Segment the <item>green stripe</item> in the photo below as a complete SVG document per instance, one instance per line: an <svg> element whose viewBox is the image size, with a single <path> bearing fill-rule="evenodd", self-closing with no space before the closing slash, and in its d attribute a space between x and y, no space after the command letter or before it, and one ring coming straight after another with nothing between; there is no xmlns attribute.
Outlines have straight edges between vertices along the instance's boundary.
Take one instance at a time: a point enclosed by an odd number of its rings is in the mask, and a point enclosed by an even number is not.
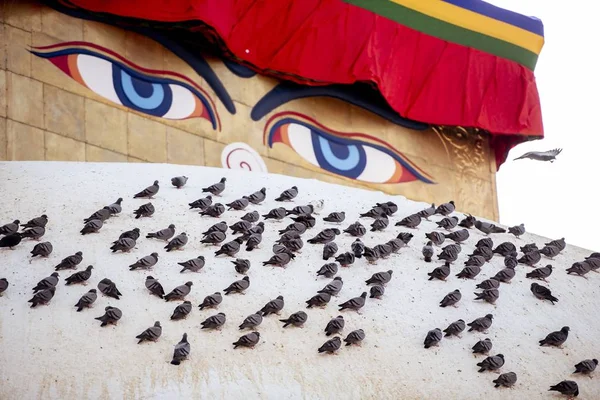
<svg viewBox="0 0 600 400"><path fill-rule="evenodd" d="M514 44L467 29L449 23L429 16L388 0L342 0L345 2L366 9L386 18L394 21L423 33L451 42L476 49L504 58L515 61L534 71L538 57L537 54Z"/></svg>

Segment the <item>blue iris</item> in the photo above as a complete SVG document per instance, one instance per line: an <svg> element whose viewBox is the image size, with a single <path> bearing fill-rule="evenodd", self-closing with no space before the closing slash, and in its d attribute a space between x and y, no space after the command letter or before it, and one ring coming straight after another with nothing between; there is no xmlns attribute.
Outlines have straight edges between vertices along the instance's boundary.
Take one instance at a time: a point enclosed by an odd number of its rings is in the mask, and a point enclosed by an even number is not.
<svg viewBox="0 0 600 400"><path fill-rule="evenodd" d="M154 116L161 117L166 114L171 108L173 97L169 84L157 82L152 82L137 75L134 71L125 69L115 63L112 68L113 74L113 82L116 93L123 106Z"/></svg>
<svg viewBox="0 0 600 400"><path fill-rule="evenodd" d="M321 131L317 132L314 128L311 131L311 138L314 152L319 166L327 171L354 179L361 175L366 166L367 159L363 145L358 144L349 144L347 140L342 140L329 135Z"/></svg>

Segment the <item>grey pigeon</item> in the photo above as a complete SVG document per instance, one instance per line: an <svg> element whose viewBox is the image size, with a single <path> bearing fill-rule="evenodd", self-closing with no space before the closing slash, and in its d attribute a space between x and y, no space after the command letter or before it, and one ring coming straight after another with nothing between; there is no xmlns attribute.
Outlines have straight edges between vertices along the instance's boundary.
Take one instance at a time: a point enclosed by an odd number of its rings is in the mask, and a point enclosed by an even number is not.
<svg viewBox="0 0 600 400"><path fill-rule="evenodd" d="M258 233L254 233L249 236L246 240L246 251L252 251L258 247L258 246L262 241L262 234ZM296 248L299 246L301 248L303 244L302 240L298 238L299 239L294 239L293 242L295 243L293 247Z"/></svg>
<svg viewBox="0 0 600 400"><path fill-rule="evenodd" d="M441 341L443 337L442 332L439 328L434 328L436 329L431 330L428 332L424 341L424 348L427 349L434 346L438 346L439 342Z"/></svg>
<svg viewBox="0 0 600 400"><path fill-rule="evenodd" d="M97 297L97 293L96 289L91 289L81 297L75 306L76 308L77 306L77 312L81 312L84 308L90 308L92 304L96 301Z"/></svg>
<svg viewBox="0 0 600 400"><path fill-rule="evenodd" d="M474 224L475 228L487 235L494 233L504 233L507 231L503 228L499 227L494 224L482 221L476 220Z"/></svg>
<svg viewBox="0 0 600 400"><path fill-rule="evenodd" d="M389 216L393 215L398 209L398 205L391 201L387 201L389 202L381 203L376 203L376 207L378 207L382 208L385 214Z"/></svg>
<svg viewBox="0 0 600 400"><path fill-rule="evenodd" d="M379 272L373 274L369 279L365 281L367 285L375 284L380 285L385 285L391 280L393 273L392 269L387 271Z"/></svg>
<svg viewBox="0 0 600 400"><path fill-rule="evenodd" d="M256 211L246 213L243 217L242 215L241 220L243 220L248 222L253 223L257 222L260 218L260 214Z"/></svg>
<svg viewBox="0 0 600 400"><path fill-rule="evenodd" d="M324 330L326 334L326 336L331 336L331 335L340 333L343 329L345 325L345 322L343 316L339 315L328 322Z"/></svg>
<svg viewBox="0 0 600 400"><path fill-rule="evenodd" d="M334 240L336 236L340 234L339 230L335 228L327 228L320 232L318 235L313 238L307 240L308 243L315 244L319 243L323 244L328 243Z"/></svg>
<svg viewBox="0 0 600 400"><path fill-rule="evenodd" d="M284 323L283 328L285 328L290 325L292 325L296 327L302 327L307 320L308 319L308 315L303 311L298 311L298 312L291 314L289 318L285 319L279 319L281 320L279 321Z"/></svg>
<svg viewBox="0 0 600 400"><path fill-rule="evenodd" d="M267 213L262 216L265 220L270 219L280 220L286 217L286 211L284 207L279 207L277 208L272 209Z"/></svg>
<svg viewBox="0 0 600 400"><path fill-rule="evenodd" d="M21 233L21 237L24 239L25 238L29 238L35 240L39 240L45 233L46 232L45 227L41 227L37 226L25 230ZM5 238L4 239L9 237L10 235L9 236L5 236ZM96 221L98 220L93 220Z"/></svg>
<svg viewBox="0 0 600 400"><path fill-rule="evenodd" d="M165 301L178 300L184 300L185 296L186 296L190 293L191 289L191 286L194 284L190 281L189 281L184 284L176 287L171 292L164 296Z"/></svg>
<svg viewBox="0 0 600 400"><path fill-rule="evenodd" d="M432 202L431 206L420 211L415 215L417 215L421 218L424 219L429 220L429 217L433 216L435 214L436 208L435 204L433 203Z"/></svg>
<svg viewBox="0 0 600 400"><path fill-rule="evenodd" d="M203 211L211 205L212 205L212 197L213 196L209 195L207 196L194 201L193 202L188 204L190 207L190 209L199 209Z"/></svg>
<svg viewBox="0 0 600 400"><path fill-rule="evenodd" d="M386 214L383 208L379 206L374 206L376 207L371 208L368 212L359 214L360 217L378 218L379 217L386 215Z"/></svg>
<svg viewBox="0 0 600 400"><path fill-rule="evenodd" d="M266 188L262 187L260 190L249 195L247 198L252 204L259 204L263 202L265 200L266 196Z"/></svg>
<svg viewBox="0 0 600 400"><path fill-rule="evenodd" d="M134 228L134 229L127 231L124 232L120 234L119 239L128 238L132 239L136 241L138 240L140 236L140 232L139 228ZM112 243L116 243L116 241Z"/></svg>
<svg viewBox="0 0 600 400"><path fill-rule="evenodd" d="M338 265L335 263L327 263L322 266L317 273L318 276L325 276L326 278L330 278L334 277L338 270Z"/></svg>
<svg viewBox="0 0 600 400"><path fill-rule="evenodd" d="M221 312L215 315L209 317L202 322L201 323L201 329L219 329L225 324L226 320L226 314L225 314Z"/></svg>
<svg viewBox="0 0 600 400"><path fill-rule="evenodd" d="M581 276L587 279L586 274L591 271L591 267L589 263L585 262L575 262L570 268L566 269L568 275L569 274L575 274L579 276Z"/></svg>
<svg viewBox="0 0 600 400"><path fill-rule="evenodd" d="M248 276L245 276L243 279L235 281L226 288L224 289L225 295L228 295L232 293L243 293L250 285L250 280Z"/></svg>
<svg viewBox="0 0 600 400"><path fill-rule="evenodd" d="M461 227L467 228L470 229L474 227L476 220L471 214L467 215L460 221L458 225Z"/></svg>
<svg viewBox="0 0 600 400"><path fill-rule="evenodd" d="M305 224L299 222L295 222L291 224L290 224L283 229L278 231L280 235L282 235L287 234L292 232L296 232L300 235L302 234L306 231L307 227Z"/></svg>
<svg viewBox="0 0 600 400"><path fill-rule="evenodd" d="M243 238L239 237L235 239L222 245L219 250L218 249L215 253L215 257L224 254L228 256L232 257L239 252L240 248L240 246L243 242Z"/></svg>
<svg viewBox="0 0 600 400"><path fill-rule="evenodd" d="M471 266L480 267L484 265L486 261L484 257L482 256L474 255L469 257L469 258L465 263L466 266Z"/></svg>
<svg viewBox="0 0 600 400"><path fill-rule="evenodd" d="M153 184L138 193L134 195L134 198L151 198L158 193L159 189L159 184L158 180L155 180Z"/></svg>
<svg viewBox="0 0 600 400"><path fill-rule="evenodd" d="M34 308L38 305L43 304L41 305L48 304L53 297L56 291L56 287L52 286L42 290L35 293L33 297L27 302L31 303L30 308Z"/></svg>
<svg viewBox="0 0 600 400"><path fill-rule="evenodd" d="M444 242L446 237L443 233L435 231L431 231L433 232L427 233L425 234L426 238L430 240L431 242L437 246L440 246Z"/></svg>
<svg viewBox="0 0 600 400"><path fill-rule="evenodd" d="M287 215L295 215L312 214L314 211L314 206L309 204L310 205L297 206L290 210L286 211Z"/></svg>
<svg viewBox="0 0 600 400"><path fill-rule="evenodd" d="M486 354L491 350L493 346L491 341L488 337L484 339L479 341L472 347L473 353L478 354Z"/></svg>
<svg viewBox="0 0 600 400"><path fill-rule="evenodd" d="M289 251L294 252L299 252L302 248L304 245L304 243L301 238L294 238L296 239L285 240L281 242Z"/></svg>
<svg viewBox="0 0 600 400"><path fill-rule="evenodd" d="M98 219L94 219L87 222L86 222L84 226L80 232L83 236L84 235L97 232L102 228L103 224L102 220Z"/></svg>
<svg viewBox="0 0 600 400"><path fill-rule="evenodd" d="M350 332L344 340L346 344L346 346L349 346L353 344L356 344L360 346L362 341L364 340L366 336L362 328L354 331Z"/></svg>
<svg viewBox="0 0 600 400"><path fill-rule="evenodd" d="M598 364L598 359L587 359L580 362L575 365L575 371L572 373L590 374L595 370Z"/></svg>
<svg viewBox="0 0 600 400"><path fill-rule="evenodd" d="M115 215L120 213L122 212L122 208L121 204L123 200L123 198L118 198L115 202L105 207L103 207L109 211L111 215Z"/></svg>
<svg viewBox="0 0 600 400"><path fill-rule="evenodd" d="M526 278L537 279L545 281L552 273L553 269L552 265L547 265L544 267L538 268L526 274Z"/></svg>
<svg viewBox="0 0 600 400"><path fill-rule="evenodd" d="M59 279L59 275L56 271L50 275L51 276L46 277L38 282L32 289L35 292L50 288L51 287L56 287L58 283Z"/></svg>
<svg viewBox="0 0 600 400"><path fill-rule="evenodd" d="M465 241L469 238L470 235L468 230L466 229L462 229L457 231L446 234L445 233L445 237L457 243L461 243Z"/></svg>
<svg viewBox="0 0 600 400"><path fill-rule="evenodd" d="M184 268L179 272L182 273L186 271L197 272L198 272L204 267L205 263L205 257L203 256L198 256L198 257L183 262L179 262L178 265L182 266Z"/></svg>
<svg viewBox="0 0 600 400"><path fill-rule="evenodd" d="M279 314L279 313L283 308L285 303L284 300L283 296L279 295L277 298L272 300L267 303L263 307L260 311L263 316L266 316L272 314Z"/></svg>
<svg viewBox="0 0 600 400"><path fill-rule="evenodd" d="M380 217L374 220L375 221L371 224L371 228L370 231L372 232L385 230L389 224L389 220L386 215L385 217Z"/></svg>
<svg viewBox="0 0 600 400"><path fill-rule="evenodd" d="M385 286L375 285L370 287L370 298L381 299L385 292Z"/></svg>
<svg viewBox="0 0 600 400"><path fill-rule="evenodd" d="M327 305L331 299L331 295L327 293L319 293L317 294L306 301L307 307L307 308L318 307L323 307Z"/></svg>
<svg viewBox="0 0 600 400"><path fill-rule="evenodd" d="M476 285L476 288L481 289L488 289L499 288L501 282L495 279L491 278L483 281L479 284Z"/></svg>
<svg viewBox="0 0 600 400"><path fill-rule="evenodd" d="M495 304L495 303L499 297L499 290L497 289L486 289L479 293L474 293L476 297L475 296L475 300L483 300L491 304Z"/></svg>
<svg viewBox="0 0 600 400"><path fill-rule="evenodd" d="M391 246L393 252L396 253L402 248L406 246L406 245L401 239L397 238L394 238L385 243L385 244Z"/></svg>
<svg viewBox="0 0 600 400"><path fill-rule="evenodd" d="M366 247L365 246L363 255L369 263L375 263L380 257L379 251L375 248L372 248Z"/></svg>
<svg viewBox="0 0 600 400"><path fill-rule="evenodd" d="M9 285L9 284L6 278L0 278L0 297L2 297L2 293L6 291Z"/></svg>
<svg viewBox="0 0 600 400"><path fill-rule="evenodd" d="M7 235L16 233L18 231L20 222L19 220L15 220L11 223L9 223L2 226L0 226L0 235Z"/></svg>
<svg viewBox="0 0 600 400"><path fill-rule="evenodd" d="M323 260L327 260L332 257L334 257L338 250L338 245L334 242L329 242L324 245L322 255Z"/></svg>
<svg viewBox="0 0 600 400"><path fill-rule="evenodd" d="M187 333L184 333L181 340L175 346L173 355L171 363L173 365L180 365L182 361L187 359L191 351L191 347L187 339Z"/></svg>
<svg viewBox="0 0 600 400"><path fill-rule="evenodd" d="M366 232L366 228L359 222L355 222L347 227L344 231L344 232L349 234L352 236L356 237L360 237L364 236Z"/></svg>
<svg viewBox="0 0 600 400"><path fill-rule="evenodd" d="M127 252L128 252L134 248L136 244L136 240L129 238L123 238L118 240L112 245L110 249L111 249L113 253L118 251Z"/></svg>
<svg viewBox="0 0 600 400"><path fill-rule="evenodd" d="M77 272L71 275L65 279L66 283L66 285L69 285L81 283L86 284L87 280L91 277L93 266L89 265L85 270Z"/></svg>
<svg viewBox="0 0 600 400"><path fill-rule="evenodd" d="M220 292L216 292L212 294L207 296L203 299L203 301L199 306L200 309L203 310L206 308L216 308L222 301L222 296Z"/></svg>
<svg viewBox="0 0 600 400"><path fill-rule="evenodd" d="M365 247L363 242L358 238L351 244L351 248L353 255L354 253L355 258L361 258L364 252Z"/></svg>
<svg viewBox="0 0 600 400"><path fill-rule="evenodd" d="M291 217L291 219L295 222L300 222L307 226L307 228L311 228L315 226L316 224L316 219L313 215L309 214L303 214L295 217Z"/></svg>
<svg viewBox="0 0 600 400"><path fill-rule="evenodd" d="M519 237L525 233L526 232L523 222L522 224L508 228L508 232L512 234L517 237Z"/></svg>
<svg viewBox="0 0 600 400"><path fill-rule="evenodd" d="M450 230L456 227L458 223L458 218L455 216L451 216L453 217L448 217L444 218L438 222L436 222L437 226L440 228L447 229L445 230Z"/></svg>
<svg viewBox="0 0 600 400"><path fill-rule="evenodd" d="M564 395L571 397L569 398L577 397L579 394L578 384L574 381L568 380L564 380L559 383L550 387L549 391L557 391Z"/></svg>
<svg viewBox="0 0 600 400"><path fill-rule="evenodd" d="M225 204L228 208L228 210L235 210L239 211L243 210L249 205L249 201L248 198L242 197L244 198L237 199L230 203Z"/></svg>
<svg viewBox="0 0 600 400"><path fill-rule="evenodd" d="M48 222L48 218L46 214L44 214L39 217L34 218L30 220L26 223L25 224L21 224L21 227L26 228L40 227L44 227L46 226Z"/></svg>
<svg viewBox="0 0 600 400"><path fill-rule="evenodd" d="M561 347L567 339L570 329L568 326L563 326L560 331L556 331L549 334L543 339L539 341L540 346L550 346Z"/></svg>
<svg viewBox="0 0 600 400"><path fill-rule="evenodd" d="M491 326L493 322L493 316L492 314L488 314L483 317L478 318L467 324L470 327L469 332L474 331L482 332L486 332Z"/></svg>
<svg viewBox="0 0 600 400"><path fill-rule="evenodd" d="M121 293L116 286L114 282L107 278L104 278L99 282L97 286L100 291L100 292L109 297L111 297L117 300L119 300L122 295Z"/></svg>
<svg viewBox="0 0 600 400"><path fill-rule="evenodd" d="M345 252L335 257L336 262L337 262L343 267L347 267L355 262L355 256L354 254L349 252Z"/></svg>
<svg viewBox="0 0 600 400"><path fill-rule="evenodd" d="M504 263L505 267L510 268L516 268L516 267L518 264L518 260L513 256L509 255L504 258Z"/></svg>
<svg viewBox="0 0 600 400"><path fill-rule="evenodd" d="M172 320L178 320L185 319L192 309L192 305L190 301L185 301L179 305L175 308L173 313L170 318Z"/></svg>
<svg viewBox="0 0 600 400"><path fill-rule="evenodd" d="M262 234L264 231L265 227L264 222L261 221L254 226L250 228L243 234L242 238L243 240L247 240L251 235L256 234Z"/></svg>
<svg viewBox="0 0 600 400"><path fill-rule="evenodd" d="M386 243L384 244L379 244L375 246L374 247L375 252L376 251L379 258L386 258L391 254L393 250L392 246Z"/></svg>
<svg viewBox="0 0 600 400"><path fill-rule="evenodd" d="M539 250L538 246L534 243L530 243L520 247L520 251L525 254L531 251L537 251Z"/></svg>
<svg viewBox="0 0 600 400"><path fill-rule="evenodd" d="M153 233L148 233L145 238L155 238L161 240L167 241L169 240L174 236L175 232L175 224L171 224L166 228Z"/></svg>
<svg viewBox="0 0 600 400"><path fill-rule="evenodd" d="M156 321L153 326L146 329L140 334L136 336L136 339L139 339L138 344L140 344L145 341L149 341L156 342L160 337L162 333L162 328L160 322Z"/></svg>
<svg viewBox="0 0 600 400"><path fill-rule="evenodd" d="M218 196L225 190L226 178L223 177L219 182L209 186L202 189L202 192L208 192L212 194L213 195Z"/></svg>
<svg viewBox="0 0 600 400"><path fill-rule="evenodd" d="M446 261L447 263L451 263L457 260L460 252L461 250L459 245L459 247L451 246L453 247L447 246L446 246L438 256L438 259Z"/></svg>
<svg viewBox="0 0 600 400"><path fill-rule="evenodd" d="M206 244L216 245L223 242L226 238L226 234L220 231L215 231L207 234L200 242Z"/></svg>
<svg viewBox="0 0 600 400"><path fill-rule="evenodd" d="M237 258L237 259L231 262L235 265L234 266L236 272L241 274L246 275L251 266L251 264L250 260Z"/></svg>
<svg viewBox="0 0 600 400"><path fill-rule="evenodd" d="M538 252L551 259L552 259L561 252L560 251L557 247L547 245Z"/></svg>
<svg viewBox="0 0 600 400"><path fill-rule="evenodd" d="M478 247L468 256L478 255L482 256L487 260L485 261L490 261L493 257L494 254L492 249L491 248L486 246L481 246L483 247Z"/></svg>
<svg viewBox="0 0 600 400"><path fill-rule="evenodd" d="M551 302L553 304L559 300L554 296L552 294L550 289L534 282L534 283L531 284L530 289L534 296L539 299L542 300L547 300Z"/></svg>
<svg viewBox="0 0 600 400"><path fill-rule="evenodd" d="M435 214L439 214L445 216L446 216L450 214L455 211L455 205L454 201L449 201L448 203L444 203L437 207L435 213Z"/></svg>
<svg viewBox="0 0 600 400"><path fill-rule="evenodd" d="M51 254L53 250L53 245L49 242L42 242L44 243L39 243L35 245L32 251L31 250L32 257L40 256L43 257L47 257Z"/></svg>
<svg viewBox="0 0 600 400"><path fill-rule="evenodd" d="M101 316L94 319L101 321L101 327L107 326L109 324L116 325L122 316L122 311L116 307L107 306L105 309L105 313Z"/></svg>
<svg viewBox="0 0 600 400"><path fill-rule="evenodd" d="M475 266L467 266L457 274L455 275L459 278L466 279L473 279L477 276L478 276L481 271L481 267L473 265Z"/></svg>
<svg viewBox="0 0 600 400"><path fill-rule="evenodd" d="M453 336L459 336L460 338L460 333L462 333L466 327L464 320L460 319L454 322L453 322L445 329L442 331L445 333L444 337Z"/></svg>
<svg viewBox="0 0 600 400"><path fill-rule="evenodd" d="M367 297L367 292L363 292L360 297L355 297L339 305L340 309L338 310L341 311L347 309L358 311L365 305L366 295Z"/></svg>
<svg viewBox="0 0 600 400"><path fill-rule="evenodd" d="M233 343L235 349L239 347L243 347L252 348L259 342L260 338L260 333L258 332L252 332L247 334L240 337L237 341Z"/></svg>
<svg viewBox="0 0 600 400"><path fill-rule="evenodd" d="M566 247L566 245L565 238L560 238L562 239L554 240L550 241L549 243L545 243L546 246L554 246L558 248L559 248L560 251L563 251Z"/></svg>
<svg viewBox="0 0 600 400"><path fill-rule="evenodd" d="M503 354L498 354L494 356L490 356L486 358L481 362L476 364L481 368L477 372L493 371L497 370L503 366L505 362Z"/></svg>
<svg viewBox="0 0 600 400"><path fill-rule="evenodd" d="M275 254L267 261L263 262L263 266L270 265L284 267L289 263L292 258L289 253L279 253Z"/></svg>
<svg viewBox="0 0 600 400"><path fill-rule="evenodd" d="M95 212L89 217L85 219L84 218L84 223L87 223L93 220L97 219L103 222L107 220L111 215L111 214L110 210L106 207Z"/></svg>
<svg viewBox="0 0 600 400"><path fill-rule="evenodd" d="M598 271L600 268L600 258L589 258L584 261L583 262L583 263L588 265L589 266L591 271L598 272L600 271Z"/></svg>
<svg viewBox="0 0 600 400"><path fill-rule="evenodd" d="M215 204L209 206L205 209L200 212L199 214L203 216L207 216L211 217L216 218L220 217L225 211L225 208L223 204L219 203L215 203Z"/></svg>
<svg viewBox="0 0 600 400"><path fill-rule="evenodd" d="M167 244L164 248L165 248L167 252L169 252L175 250L180 250L187 244L188 240L188 238L185 232L182 232L182 233L176 236L170 241Z"/></svg>
<svg viewBox="0 0 600 400"><path fill-rule="evenodd" d="M541 253L538 251L532 251L528 253L527 253L517 260L519 262L517 263L525 264L529 266L533 266L538 263L541 259Z"/></svg>
<svg viewBox="0 0 600 400"><path fill-rule="evenodd" d="M552 164L555 160L557 155L562 152L562 148L557 148L551 150L539 152L539 151L528 152L514 159L514 160L525 159L529 159L539 161L550 161Z"/></svg>
<svg viewBox="0 0 600 400"><path fill-rule="evenodd" d="M492 239L488 237L487 237L480 239L476 244L475 248L486 247L493 248L493 246L494 244Z"/></svg>
<svg viewBox="0 0 600 400"><path fill-rule="evenodd" d="M150 217L154 214L155 210L153 204L149 202L142 205L137 209L133 213L137 216L134 218L138 219L142 217Z"/></svg>
<svg viewBox="0 0 600 400"><path fill-rule="evenodd" d="M129 267L130 270L143 269L151 269L158 261L158 254L156 253L151 253L151 254L142 258L138 260L133 264L132 263Z"/></svg>
<svg viewBox="0 0 600 400"><path fill-rule="evenodd" d="M430 280L436 279L445 281L448 276L450 275L451 271L449 262L446 262L444 265L436 268L431 272L427 274L429 276L428 280L432 281Z"/></svg>
<svg viewBox="0 0 600 400"><path fill-rule="evenodd" d="M326 293L332 296L337 296L337 295L341 290L343 286L343 281L341 277L335 277L333 280L322 289L317 292L318 293Z"/></svg>
<svg viewBox="0 0 600 400"><path fill-rule="evenodd" d="M504 268L496 273L493 277L494 280L504 283L510 283L510 282L514 277L516 273L514 268Z"/></svg>
<svg viewBox="0 0 600 400"><path fill-rule="evenodd" d="M281 202L282 201L290 201L294 199L298 194L298 189L296 186L292 186L292 187L288 189L283 191L276 199L275 197L275 201Z"/></svg>
<svg viewBox="0 0 600 400"><path fill-rule="evenodd" d="M252 224L246 221L241 220L237 222L230 226L230 230L231 229L233 234L245 233L252 228Z"/></svg>
<svg viewBox="0 0 600 400"><path fill-rule="evenodd" d="M272 250L275 255L280 254L286 254L290 259L295 259L295 256L293 252L284 245L275 243L277 244L273 244ZM271 261L275 261L278 266L277 262L280 261L287 262L285 258L280 260L276 258Z"/></svg>
<svg viewBox="0 0 600 400"><path fill-rule="evenodd" d="M335 351L339 350L341 346L341 341L340 337L337 336L325 342L318 350L319 354L325 352L331 354L335 353Z"/></svg>
<svg viewBox="0 0 600 400"><path fill-rule="evenodd" d="M342 223L345 219L345 212L343 211L341 212L333 212L328 215L328 216L323 218L323 220L327 222L338 223Z"/></svg>
<svg viewBox="0 0 600 400"><path fill-rule="evenodd" d="M188 179L188 177L184 176L179 176L171 178L171 182L173 186L174 186L178 189L180 189L187 183Z"/></svg>
<svg viewBox="0 0 600 400"><path fill-rule="evenodd" d="M259 311L254 314L252 314L245 318L243 322L239 325L239 329L241 330L246 329L253 329L260 325L262 323L263 319L262 315L260 311Z"/></svg>
<svg viewBox="0 0 600 400"><path fill-rule="evenodd" d="M422 248L422 253L425 262L431 262L431 260L434 254L434 251L431 240L429 240L426 245Z"/></svg>
<svg viewBox="0 0 600 400"><path fill-rule="evenodd" d="M151 276L147 276L146 280L145 281L145 286L150 292L152 294L162 299L165 294L164 290L161 284L155 278Z"/></svg>
<svg viewBox="0 0 600 400"><path fill-rule="evenodd" d="M461 300L462 296L462 295L459 289L456 289L445 296L440 303L440 307L444 308L450 306L454 306Z"/></svg>
<svg viewBox="0 0 600 400"><path fill-rule="evenodd" d="M403 226L409 228L415 228L420 225L421 221L421 217L417 214L411 214L395 224L395 226Z"/></svg>

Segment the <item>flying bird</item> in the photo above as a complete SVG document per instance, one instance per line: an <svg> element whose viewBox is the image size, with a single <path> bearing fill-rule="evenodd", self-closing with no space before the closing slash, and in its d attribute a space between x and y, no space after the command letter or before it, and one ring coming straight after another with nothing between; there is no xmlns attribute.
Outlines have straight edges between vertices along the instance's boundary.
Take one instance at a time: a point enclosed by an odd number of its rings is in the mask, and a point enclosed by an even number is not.
<svg viewBox="0 0 600 400"><path fill-rule="evenodd" d="M528 152L513 160L525 159L529 159L539 161L547 161L554 162L557 156L562 152L562 148L558 148L547 151L540 152L538 151Z"/></svg>

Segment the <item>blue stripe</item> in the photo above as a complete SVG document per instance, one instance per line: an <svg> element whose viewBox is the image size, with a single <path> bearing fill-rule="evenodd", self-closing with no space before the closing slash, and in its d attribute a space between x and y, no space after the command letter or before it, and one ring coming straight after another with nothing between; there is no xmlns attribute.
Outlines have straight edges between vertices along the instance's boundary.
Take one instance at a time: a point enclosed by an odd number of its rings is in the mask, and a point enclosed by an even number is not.
<svg viewBox="0 0 600 400"><path fill-rule="evenodd" d="M445 2L474 12L509 24L526 30L543 37L544 35L544 28L541 20L532 16L531 17L522 15L515 12L504 9L480 0L441 0Z"/></svg>

